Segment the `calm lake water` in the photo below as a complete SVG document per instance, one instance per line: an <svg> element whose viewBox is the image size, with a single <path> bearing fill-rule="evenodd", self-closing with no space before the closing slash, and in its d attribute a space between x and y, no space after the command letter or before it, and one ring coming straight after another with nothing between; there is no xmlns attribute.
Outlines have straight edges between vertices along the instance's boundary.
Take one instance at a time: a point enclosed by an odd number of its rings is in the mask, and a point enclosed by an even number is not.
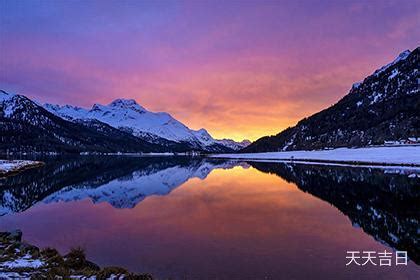
<svg viewBox="0 0 420 280"><path fill-rule="evenodd" d="M72 247L81 246L85 248L89 259L103 266L117 265L138 272L149 272L159 279L292 279L420 279L419 215L420 211L420 178L412 175L413 170L383 169L216 160L201 158L176 158L81 157L70 159L48 159L45 167L0 180L0 230L22 229L25 240L40 247L52 246L65 253ZM347 265L346 251L393 252L392 267ZM408 265L395 266L394 250L407 250L410 260Z"/></svg>

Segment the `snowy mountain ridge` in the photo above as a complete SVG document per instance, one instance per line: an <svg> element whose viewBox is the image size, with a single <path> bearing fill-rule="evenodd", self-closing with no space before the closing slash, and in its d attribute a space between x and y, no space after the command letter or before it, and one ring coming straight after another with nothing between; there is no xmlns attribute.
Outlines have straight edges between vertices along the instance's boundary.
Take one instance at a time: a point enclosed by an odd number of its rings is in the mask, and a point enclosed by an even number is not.
<svg viewBox="0 0 420 280"><path fill-rule="evenodd" d="M195 130L190 129L167 113L162 112L156 113L148 111L132 99L117 99L107 105L95 104L89 109L68 105L63 106L47 104L43 105L23 95L10 93L0 89L0 133L5 136L0 143L0 151L11 152L41 152L74 151L129 152L187 152L191 151L212 152L230 152L241 149L247 142L238 142L214 139L205 129Z"/></svg>
<svg viewBox="0 0 420 280"><path fill-rule="evenodd" d="M215 145L221 145L234 150L238 150L247 146L250 141L237 142L230 140L215 140L205 129L193 130L174 118L170 114L163 112L152 112L147 110L132 99L117 99L106 105L94 104L91 109L86 109L69 105L59 106L61 105L45 104L44 107L48 111L69 121L86 120L97 120L119 129L129 132L138 137L143 137L151 141L156 137L160 137L171 141L180 142L186 142L197 148L206 148Z"/></svg>
<svg viewBox="0 0 420 280"><path fill-rule="evenodd" d="M94 120L79 122L73 122L62 118L50 112L41 106L38 102L34 101L23 95L10 93L0 90L0 153L27 153L38 152L45 153L56 152L70 153L93 152L182 152L191 150L190 146L173 142L168 140L161 141L158 145L134 136L130 133L112 127L107 124Z"/></svg>
<svg viewBox="0 0 420 280"><path fill-rule="evenodd" d="M392 62L382 67L374 72L374 75L378 76L381 73L385 71L389 68L397 63L402 60L405 60L411 53L411 51L410 50L406 50L402 52L392 61Z"/></svg>
<svg viewBox="0 0 420 280"><path fill-rule="evenodd" d="M5 102L3 101L10 100L14 95L15 97L15 94L9 93L3 90L0 90L0 102Z"/></svg>

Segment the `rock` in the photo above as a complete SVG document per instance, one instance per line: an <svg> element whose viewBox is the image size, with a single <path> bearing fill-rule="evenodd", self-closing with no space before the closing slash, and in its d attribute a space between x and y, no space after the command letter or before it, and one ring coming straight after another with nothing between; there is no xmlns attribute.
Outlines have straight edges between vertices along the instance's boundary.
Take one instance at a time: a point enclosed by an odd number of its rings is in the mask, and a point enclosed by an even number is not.
<svg viewBox="0 0 420 280"><path fill-rule="evenodd" d="M90 261L86 260L85 263L85 267L91 270L96 271L100 271L100 267L96 264Z"/></svg>
<svg viewBox="0 0 420 280"><path fill-rule="evenodd" d="M22 231L18 229L13 231L7 232L0 232L0 240L6 240L10 242L21 242L22 235Z"/></svg>
<svg viewBox="0 0 420 280"><path fill-rule="evenodd" d="M39 248L33 245L31 245L27 243L24 242L20 244L20 248L19 249L23 252L28 253L33 256L39 256Z"/></svg>
<svg viewBox="0 0 420 280"><path fill-rule="evenodd" d="M18 229L17 230L11 231L9 237L9 238L19 242L21 242L22 235L22 231Z"/></svg>

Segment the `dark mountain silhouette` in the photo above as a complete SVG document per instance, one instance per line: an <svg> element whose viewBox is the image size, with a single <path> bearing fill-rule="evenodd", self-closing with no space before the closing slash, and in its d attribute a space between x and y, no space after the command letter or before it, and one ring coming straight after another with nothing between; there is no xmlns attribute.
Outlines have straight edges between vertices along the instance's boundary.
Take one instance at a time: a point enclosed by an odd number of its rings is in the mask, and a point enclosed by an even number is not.
<svg viewBox="0 0 420 280"><path fill-rule="evenodd" d="M262 137L241 151L247 153L292 150L309 150L342 147L358 147L377 144L382 144L386 141L392 141L405 140L409 138L420 138L420 116L419 59L420 47L411 52L407 51L400 54L396 60L376 71L362 82L354 84L350 92L334 105L324 110L298 122L296 126L288 128L275 136Z"/></svg>

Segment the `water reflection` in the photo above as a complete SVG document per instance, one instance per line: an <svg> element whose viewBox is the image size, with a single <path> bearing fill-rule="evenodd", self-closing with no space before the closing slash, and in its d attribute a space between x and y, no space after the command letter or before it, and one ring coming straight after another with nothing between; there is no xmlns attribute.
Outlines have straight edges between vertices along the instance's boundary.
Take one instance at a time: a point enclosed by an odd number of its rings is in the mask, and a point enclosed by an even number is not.
<svg viewBox="0 0 420 280"><path fill-rule="evenodd" d="M325 278L350 279L362 274L368 278L374 278L386 272L390 279L415 278L419 271L418 266L383 268L367 267L361 268L344 268L346 250L384 250L385 243L394 248L408 251L411 259L419 264L419 225L419 177L410 178L411 171L287 164L279 163L240 162L195 158L138 158L109 157L105 158L83 158L60 160L49 160L44 168L29 171L0 182L0 208L5 215L0 218L0 229L22 228L27 240L41 246L54 246L64 251L73 246L85 246L90 258L101 265L120 265L135 271L147 271L161 278L212 279L309 279Z"/></svg>
<svg viewBox="0 0 420 280"><path fill-rule="evenodd" d="M305 165L250 162L253 167L263 172L276 174L288 181L296 184L298 188L332 204L348 217L354 226L360 227L367 233L371 235L377 240L397 249L408 251L409 255L416 263L420 265L420 246L419 242L420 228L419 220L420 216L419 208L420 202L420 179L416 176L418 171L411 171L394 169L352 168L337 166L333 167L320 165L310 166Z"/></svg>
<svg viewBox="0 0 420 280"><path fill-rule="evenodd" d="M225 161L180 157L173 158L145 157L141 158L135 157L81 157L77 158L62 159L52 158L48 159L45 167L29 170L17 176L8 177L0 180L0 216L10 213L24 211L39 202L48 203L63 201L67 202L89 198L95 203L106 202L117 208L132 208L149 195L165 195L191 178L197 177L203 180L214 168L231 168L239 163L232 161Z"/></svg>

